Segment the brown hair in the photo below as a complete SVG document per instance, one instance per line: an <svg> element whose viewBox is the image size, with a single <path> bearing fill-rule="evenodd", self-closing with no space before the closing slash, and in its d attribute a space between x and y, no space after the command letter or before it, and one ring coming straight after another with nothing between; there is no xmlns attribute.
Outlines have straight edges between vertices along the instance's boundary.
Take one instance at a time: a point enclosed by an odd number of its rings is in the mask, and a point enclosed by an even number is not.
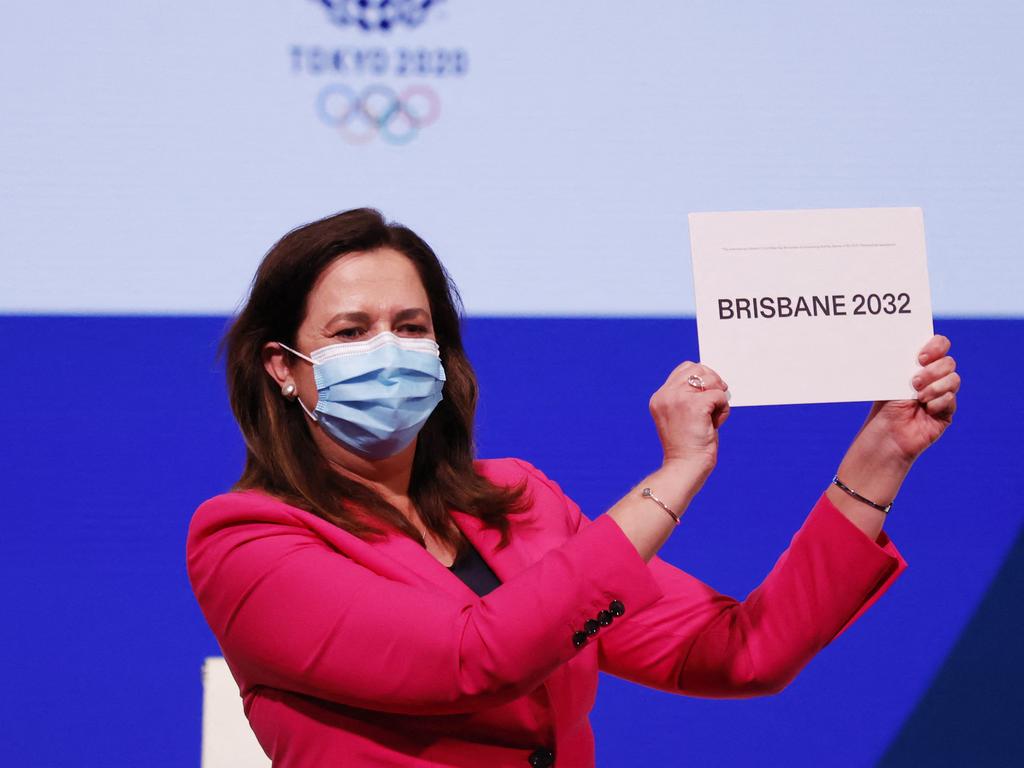
<svg viewBox="0 0 1024 768"><path fill-rule="evenodd" d="M390 247L407 256L415 265L428 295L435 333L446 375L442 399L418 435L409 492L427 528L442 541L462 549L462 538L447 512L451 507L475 516L502 533L501 546L508 544L509 528L508 515L523 510L523 486L499 488L474 470L473 424L477 400L477 381L463 348L460 326L461 301L456 288L431 248L409 228L387 222L377 210L363 208L336 214L292 230L270 249L257 269L248 300L222 340L231 406L248 448L245 468L234 489L258 489L309 511L364 539L385 534L382 522L423 543L422 535L404 515L367 486L332 469L316 446L301 410L284 399L263 365L262 351L266 343L279 340L295 347L295 335L306 314L307 298L317 279L332 262L348 253Z"/></svg>

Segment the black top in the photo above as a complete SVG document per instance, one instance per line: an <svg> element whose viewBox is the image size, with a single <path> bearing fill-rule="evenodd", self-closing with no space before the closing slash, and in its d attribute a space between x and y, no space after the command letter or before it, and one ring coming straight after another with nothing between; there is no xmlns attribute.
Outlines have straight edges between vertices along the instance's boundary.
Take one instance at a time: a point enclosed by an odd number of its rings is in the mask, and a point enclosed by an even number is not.
<svg viewBox="0 0 1024 768"><path fill-rule="evenodd" d="M474 547L467 542L465 550L448 569L477 594L482 597L490 592L502 583Z"/></svg>

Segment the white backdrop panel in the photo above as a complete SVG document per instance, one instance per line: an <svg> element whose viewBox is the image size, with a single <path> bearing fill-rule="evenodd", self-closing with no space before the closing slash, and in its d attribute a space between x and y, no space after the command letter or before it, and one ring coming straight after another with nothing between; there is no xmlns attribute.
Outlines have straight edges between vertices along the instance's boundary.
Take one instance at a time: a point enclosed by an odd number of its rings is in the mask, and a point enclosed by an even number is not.
<svg viewBox="0 0 1024 768"><path fill-rule="evenodd" d="M335 23L317 0L134 2L9 4L0 31L0 260L0 312L224 313L236 306L262 253L289 228L329 212L369 204L415 228L440 252L475 314L681 315L694 312L685 222L688 211L920 205L925 212L935 309L938 314L1018 315L1024 308L1017 228L1024 192L1024 152L1021 141L1024 5L1008 2L604 2L439 0L417 24L370 31ZM441 114L402 146L379 134L354 144L316 114L317 97L331 84L354 88L428 86L437 96ZM426 116L425 96L408 98L409 114ZM390 112L370 98L366 108L379 117ZM428 51L422 73L415 56ZM340 48L342 72L331 59Z"/></svg>

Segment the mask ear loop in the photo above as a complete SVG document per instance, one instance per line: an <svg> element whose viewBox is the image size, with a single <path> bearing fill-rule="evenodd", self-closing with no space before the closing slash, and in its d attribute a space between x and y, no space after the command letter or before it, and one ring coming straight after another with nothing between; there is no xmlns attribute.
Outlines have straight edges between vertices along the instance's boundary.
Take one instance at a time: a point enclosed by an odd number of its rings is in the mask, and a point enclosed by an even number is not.
<svg viewBox="0 0 1024 768"><path fill-rule="evenodd" d="M317 422L318 420L317 416L307 408L300 397L297 394L295 398L302 409L305 413L313 422Z"/></svg>
<svg viewBox="0 0 1024 768"><path fill-rule="evenodd" d="M302 353L295 350L281 342L274 342L280 347L286 350L296 356L314 365L314 360L308 356Z"/></svg>
<svg viewBox="0 0 1024 768"><path fill-rule="evenodd" d="M275 342L280 347L286 350L296 356L312 364L315 364L311 358L303 354L280 342ZM310 411L305 405L301 398L296 394L295 398L306 415L314 422L318 422L318 419L314 412Z"/></svg>

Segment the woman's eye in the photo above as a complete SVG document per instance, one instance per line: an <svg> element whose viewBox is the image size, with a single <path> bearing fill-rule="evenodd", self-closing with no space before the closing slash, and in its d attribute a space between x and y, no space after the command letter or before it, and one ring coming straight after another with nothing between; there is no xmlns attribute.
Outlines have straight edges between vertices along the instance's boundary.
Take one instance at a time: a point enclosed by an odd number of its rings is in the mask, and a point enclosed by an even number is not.
<svg viewBox="0 0 1024 768"><path fill-rule="evenodd" d="M405 333L419 335L427 334L427 327L420 325L407 324L399 327L398 331Z"/></svg>
<svg viewBox="0 0 1024 768"><path fill-rule="evenodd" d="M356 327L351 327L349 328L342 329L332 334L333 337L350 338L356 338L364 333L363 329Z"/></svg>

